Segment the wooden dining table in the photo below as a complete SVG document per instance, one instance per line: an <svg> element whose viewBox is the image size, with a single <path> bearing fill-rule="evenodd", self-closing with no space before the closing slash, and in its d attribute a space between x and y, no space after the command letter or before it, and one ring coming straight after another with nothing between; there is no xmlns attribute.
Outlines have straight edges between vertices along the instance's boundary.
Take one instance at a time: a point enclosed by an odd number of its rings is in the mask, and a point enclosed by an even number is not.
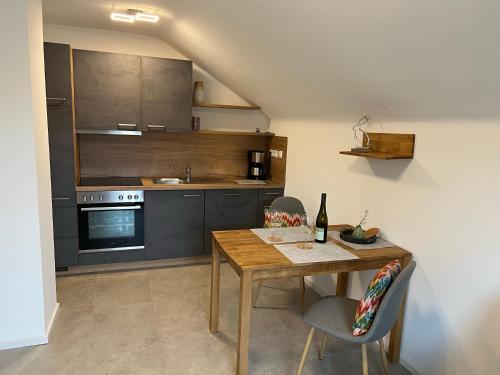
<svg viewBox="0 0 500 375"><path fill-rule="evenodd" d="M377 269L395 259L400 260L403 268L410 262L412 255L409 251L397 246L356 250L328 236L328 241L332 241L358 257L357 259L308 263L293 263L284 255L272 245L266 243L249 229L241 230L217 231L213 232L210 317L209 327L212 334L218 332L219 316L220 264L222 255L240 277L239 326L238 337L236 374L241 375L246 375L248 371L248 361L250 326L252 306L252 282L261 280L287 278L337 273L336 295L345 295L350 272ZM391 331L388 352L388 359L392 362L399 362L399 357L405 307L405 302L403 302L397 319ZM351 226L345 225L331 225L328 229L335 230Z"/></svg>

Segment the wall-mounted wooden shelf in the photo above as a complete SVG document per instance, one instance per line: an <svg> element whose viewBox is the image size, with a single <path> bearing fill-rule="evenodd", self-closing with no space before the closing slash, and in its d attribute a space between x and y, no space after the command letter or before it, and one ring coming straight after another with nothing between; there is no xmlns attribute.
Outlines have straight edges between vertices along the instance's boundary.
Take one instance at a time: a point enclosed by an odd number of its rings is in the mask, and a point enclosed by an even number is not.
<svg viewBox="0 0 500 375"><path fill-rule="evenodd" d="M208 103L192 103L193 107L214 108L219 109L223 109L244 110L260 110L261 108L260 106L252 105L247 106L237 105L216 104Z"/></svg>
<svg viewBox="0 0 500 375"><path fill-rule="evenodd" d="M202 130L198 131L194 131L189 134L204 135L219 135L240 136L248 136L271 137L275 135L274 133L268 132L249 132L231 131L227 131L207 130Z"/></svg>
<svg viewBox="0 0 500 375"><path fill-rule="evenodd" d="M340 151L340 154L371 158L384 160L399 159L413 159L414 155L415 134L378 133L368 133L371 145L369 152L347 151ZM368 142L366 135L363 135L363 146L367 146Z"/></svg>

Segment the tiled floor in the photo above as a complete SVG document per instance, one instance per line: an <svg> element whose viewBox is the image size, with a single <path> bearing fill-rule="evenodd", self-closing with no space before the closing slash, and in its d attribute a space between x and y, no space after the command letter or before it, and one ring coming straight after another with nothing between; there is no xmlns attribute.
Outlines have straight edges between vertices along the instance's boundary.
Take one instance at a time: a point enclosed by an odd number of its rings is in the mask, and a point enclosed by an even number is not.
<svg viewBox="0 0 500 375"><path fill-rule="evenodd" d="M152 374L187 375L193 374L214 375L235 374L238 309L239 280L228 265L224 264L222 268L221 314L219 334L213 335L208 332L208 316L210 267L205 265L58 278L57 285L60 310L48 345L0 351L0 374L25 375L90 374L94 375L121 374L148 375ZM273 308L255 308L252 313L250 373L262 375L295 374L309 328L302 323L298 310L298 280L266 282L259 297L259 305ZM317 350L320 338L318 334L302 374L361 374L360 348L330 338L324 361L317 360ZM377 347L372 345L369 351L371 375L382 373ZM409 374L402 366L392 365L391 374ZM308 300L319 298L308 289Z"/></svg>

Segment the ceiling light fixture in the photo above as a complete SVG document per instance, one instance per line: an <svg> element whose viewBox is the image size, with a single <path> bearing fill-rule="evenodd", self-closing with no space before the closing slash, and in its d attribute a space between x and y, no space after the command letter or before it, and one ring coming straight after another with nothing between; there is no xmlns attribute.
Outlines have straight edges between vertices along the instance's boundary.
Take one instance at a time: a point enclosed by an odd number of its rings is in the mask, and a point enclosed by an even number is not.
<svg viewBox="0 0 500 375"><path fill-rule="evenodd" d="M134 15L129 14L125 13L117 12L112 12L111 15L111 20L116 21L131 23L134 23L135 19Z"/></svg>
<svg viewBox="0 0 500 375"><path fill-rule="evenodd" d="M135 19L138 21L143 21L148 22L155 23L159 20L159 16L157 15L141 12L137 12L135 15Z"/></svg>

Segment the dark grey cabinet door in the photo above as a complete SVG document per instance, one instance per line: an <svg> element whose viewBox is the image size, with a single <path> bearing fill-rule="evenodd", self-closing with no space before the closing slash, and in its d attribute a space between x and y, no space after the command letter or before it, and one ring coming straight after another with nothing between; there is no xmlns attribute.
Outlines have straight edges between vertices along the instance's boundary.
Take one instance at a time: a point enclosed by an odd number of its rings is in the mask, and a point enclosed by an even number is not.
<svg viewBox="0 0 500 375"><path fill-rule="evenodd" d="M192 103L192 61L170 59L151 57L142 57L142 113L143 131L150 131L184 132L191 131Z"/></svg>
<svg viewBox="0 0 500 375"><path fill-rule="evenodd" d="M54 237L58 238L65 237L77 237L78 233L77 214L77 208L75 205L71 206L66 206L62 207L54 203L53 206L53 225Z"/></svg>
<svg viewBox="0 0 500 375"><path fill-rule="evenodd" d="M133 130L134 124L139 130L141 122L141 57L139 56L81 50L73 50L76 115L76 128L81 129L101 129L114 130L119 129L119 124L124 124L122 129Z"/></svg>
<svg viewBox="0 0 500 375"><path fill-rule="evenodd" d="M258 220L258 227L264 227L264 213L265 209L270 207L271 203L277 198L283 195L285 189L261 189L259 192Z"/></svg>
<svg viewBox="0 0 500 375"><path fill-rule="evenodd" d="M78 237L65 237L63 238L54 238L55 262L56 267L60 268L78 264Z"/></svg>
<svg viewBox="0 0 500 375"><path fill-rule="evenodd" d="M207 190L205 202L205 221L204 254L210 254L212 246L212 237L211 232L217 230L244 229L257 228L258 194L258 189L229 189L225 190Z"/></svg>
<svg viewBox="0 0 500 375"><path fill-rule="evenodd" d="M145 191L145 259L152 259L199 256L203 254L204 202L205 195L203 190L187 190L183 191Z"/></svg>
<svg viewBox="0 0 500 375"><path fill-rule="evenodd" d="M71 108L48 106L47 108L48 126L51 176L52 196L53 200L69 204L75 204L75 174L74 155L73 132L73 121Z"/></svg>
<svg viewBox="0 0 500 375"><path fill-rule="evenodd" d="M46 86L47 105L52 106L63 106L72 107L72 98L71 77L70 46L66 44L48 43L44 43L45 76Z"/></svg>

